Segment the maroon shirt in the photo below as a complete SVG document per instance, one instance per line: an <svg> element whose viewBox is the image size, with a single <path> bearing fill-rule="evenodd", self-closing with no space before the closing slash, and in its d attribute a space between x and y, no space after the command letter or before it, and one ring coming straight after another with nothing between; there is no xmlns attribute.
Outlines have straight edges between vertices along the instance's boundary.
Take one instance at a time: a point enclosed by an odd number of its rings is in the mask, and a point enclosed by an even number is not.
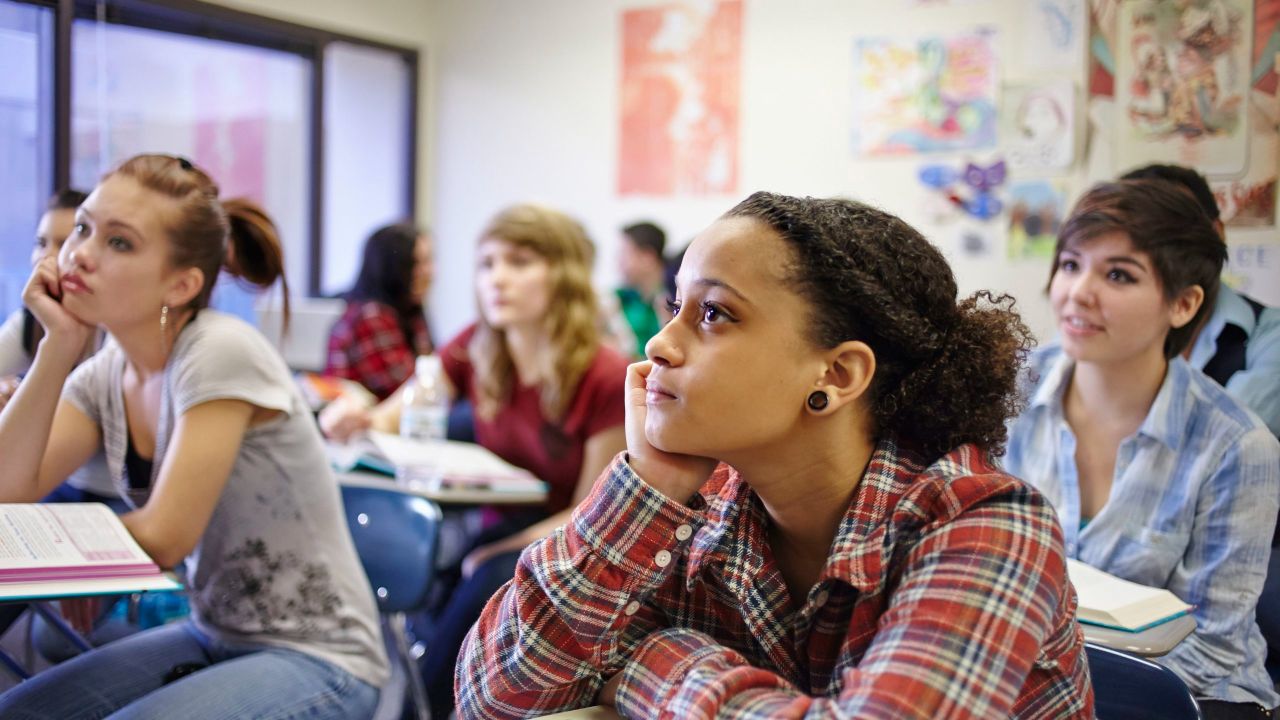
<svg viewBox="0 0 1280 720"><path fill-rule="evenodd" d="M549 494L546 509L550 514L569 507L581 472L586 440L599 432L621 425L624 421L626 360L610 348L601 345L575 390L564 417L554 421L546 418L542 411L539 387L522 385L516 380L510 397L491 418L483 419L476 413L474 426L477 443L507 461L528 470L548 484ZM459 395L467 397L478 409L476 376L467 348L476 329L472 324L440 350L443 369Z"/></svg>

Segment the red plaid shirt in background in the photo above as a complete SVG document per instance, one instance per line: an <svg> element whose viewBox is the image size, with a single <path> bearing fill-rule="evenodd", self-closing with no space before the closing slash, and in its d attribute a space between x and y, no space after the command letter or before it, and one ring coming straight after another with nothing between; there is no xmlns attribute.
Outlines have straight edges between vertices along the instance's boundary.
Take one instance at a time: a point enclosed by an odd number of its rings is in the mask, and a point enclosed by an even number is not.
<svg viewBox="0 0 1280 720"><path fill-rule="evenodd" d="M514 580L492 598L464 646L455 678L459 718L530 717L594 704L604 682L618 671L624 674L617 696L618 709L625 717L708 718L721 714L739 718L857 717L862 718L1093 718L1093 700L1073 589L1067 580L1061 532L1052 509L1036 491L989 465L975 446L963 446L927 467L888 440L880 442L841 523L824 570L802 606L794 609L766 541L767 517L758 498L735 471L723 464L688 506L674 502L639 479L619 455L565 527L523 552Z"/></svg>
<svg viewBox="0 0 1280 720"><path fill-rule="evenodd" d="M330 333L325 374L350 379L360 383L377 396L379 400L385 399L413 374L416 355L431 353L432 346L425 317L420 314L413 316L414 347L408 344L396 313L391 307L375 301L350 302L344 313L336 323Z"/></svg>

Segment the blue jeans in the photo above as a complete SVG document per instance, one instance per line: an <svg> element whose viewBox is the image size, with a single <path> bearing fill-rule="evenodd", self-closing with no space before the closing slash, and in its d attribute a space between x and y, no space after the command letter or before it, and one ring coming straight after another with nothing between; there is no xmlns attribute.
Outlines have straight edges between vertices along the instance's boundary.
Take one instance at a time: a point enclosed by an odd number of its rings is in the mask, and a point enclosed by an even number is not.
<svg viewBox="0 0 1280 720"><path fill-rule="evenodd" d="M0 716L8 720L84 719L109 717L116 720L178 717L200 720L240 718L369 718L377 705L379 690L322 660L296 651L262 646L231 646L207 637L187 621L156 628L110 643L45 671L0 695Z"/></svg>

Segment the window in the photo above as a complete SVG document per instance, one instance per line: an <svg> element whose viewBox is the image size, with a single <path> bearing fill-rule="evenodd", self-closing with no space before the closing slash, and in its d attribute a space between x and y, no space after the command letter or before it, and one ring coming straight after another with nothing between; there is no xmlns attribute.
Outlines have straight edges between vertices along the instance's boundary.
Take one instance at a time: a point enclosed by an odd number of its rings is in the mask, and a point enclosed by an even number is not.
<svg viewBox="0 0 1280 720"><path fill-rule="evenodd" d="M311 63L295 54L160 31L79 20L73 26L71 178L75 187L89 189L107 171L130 156L149 151L189 157L219 184L221 198L248 197L261 204L277 224L285 251L286 273L296 290L306 289L310 263L309 196L309 151ZM226 277L215 293L214 305L253 321L253 294Z"/></svg>
<svg viewBox="0 0 1280 720"><path fill-rule="evenodd" d="M52 54L53 12L46 8L0 0L0 68L4 68L4 82L0 84L0 172L0 310L5 318L20 307L21 291L30 273L30 255L37 225L47 199L53 190Z"/></svg>
<svg viewBox="0 0 1280 720"><path fill-rule="evenodd" d="M0 63L6 80L0 84L0 255L0 311L16 310L29 270L29 254L36 224L47 198L58 184L90 190L105 171L140 151L185 155L210 173L224 197L247 196L261 203L279 226L292 294L341 293L351 284L362 241L376 226L412 218L416 163L417 51L262 17L218 5L182 0L0 0ZM253 319L255 295L226 278L214 295L215 306Z"/></svg>

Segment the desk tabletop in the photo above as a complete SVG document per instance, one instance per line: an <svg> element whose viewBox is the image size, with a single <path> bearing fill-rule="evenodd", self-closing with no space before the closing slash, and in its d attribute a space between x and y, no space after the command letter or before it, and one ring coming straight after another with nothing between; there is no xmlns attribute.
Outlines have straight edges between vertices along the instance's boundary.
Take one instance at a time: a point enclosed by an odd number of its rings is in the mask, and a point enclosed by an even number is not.
<svg viewBox="0 0 1280 720"><path fill-rule="evenodd" d="M356 470L336 473L339 481L342 485L395 489L429 499L442 505L535 505L545 502L547 495L546 489L513 492L509 491L497 492L478 485L454 485L446 484L433 488L401 486L391 477L376 473Z"/></svg>
<svg viewBox="0 0 1280 720"><path fill-rule="evenodd" d="M1158 657L1166 654L1195 630L1197 624L1191 614L1186 614L1139 632L1131 632L1113 629L1085 623L1081 624L1086 641L1120 651L1143 657Z"/></svg>

